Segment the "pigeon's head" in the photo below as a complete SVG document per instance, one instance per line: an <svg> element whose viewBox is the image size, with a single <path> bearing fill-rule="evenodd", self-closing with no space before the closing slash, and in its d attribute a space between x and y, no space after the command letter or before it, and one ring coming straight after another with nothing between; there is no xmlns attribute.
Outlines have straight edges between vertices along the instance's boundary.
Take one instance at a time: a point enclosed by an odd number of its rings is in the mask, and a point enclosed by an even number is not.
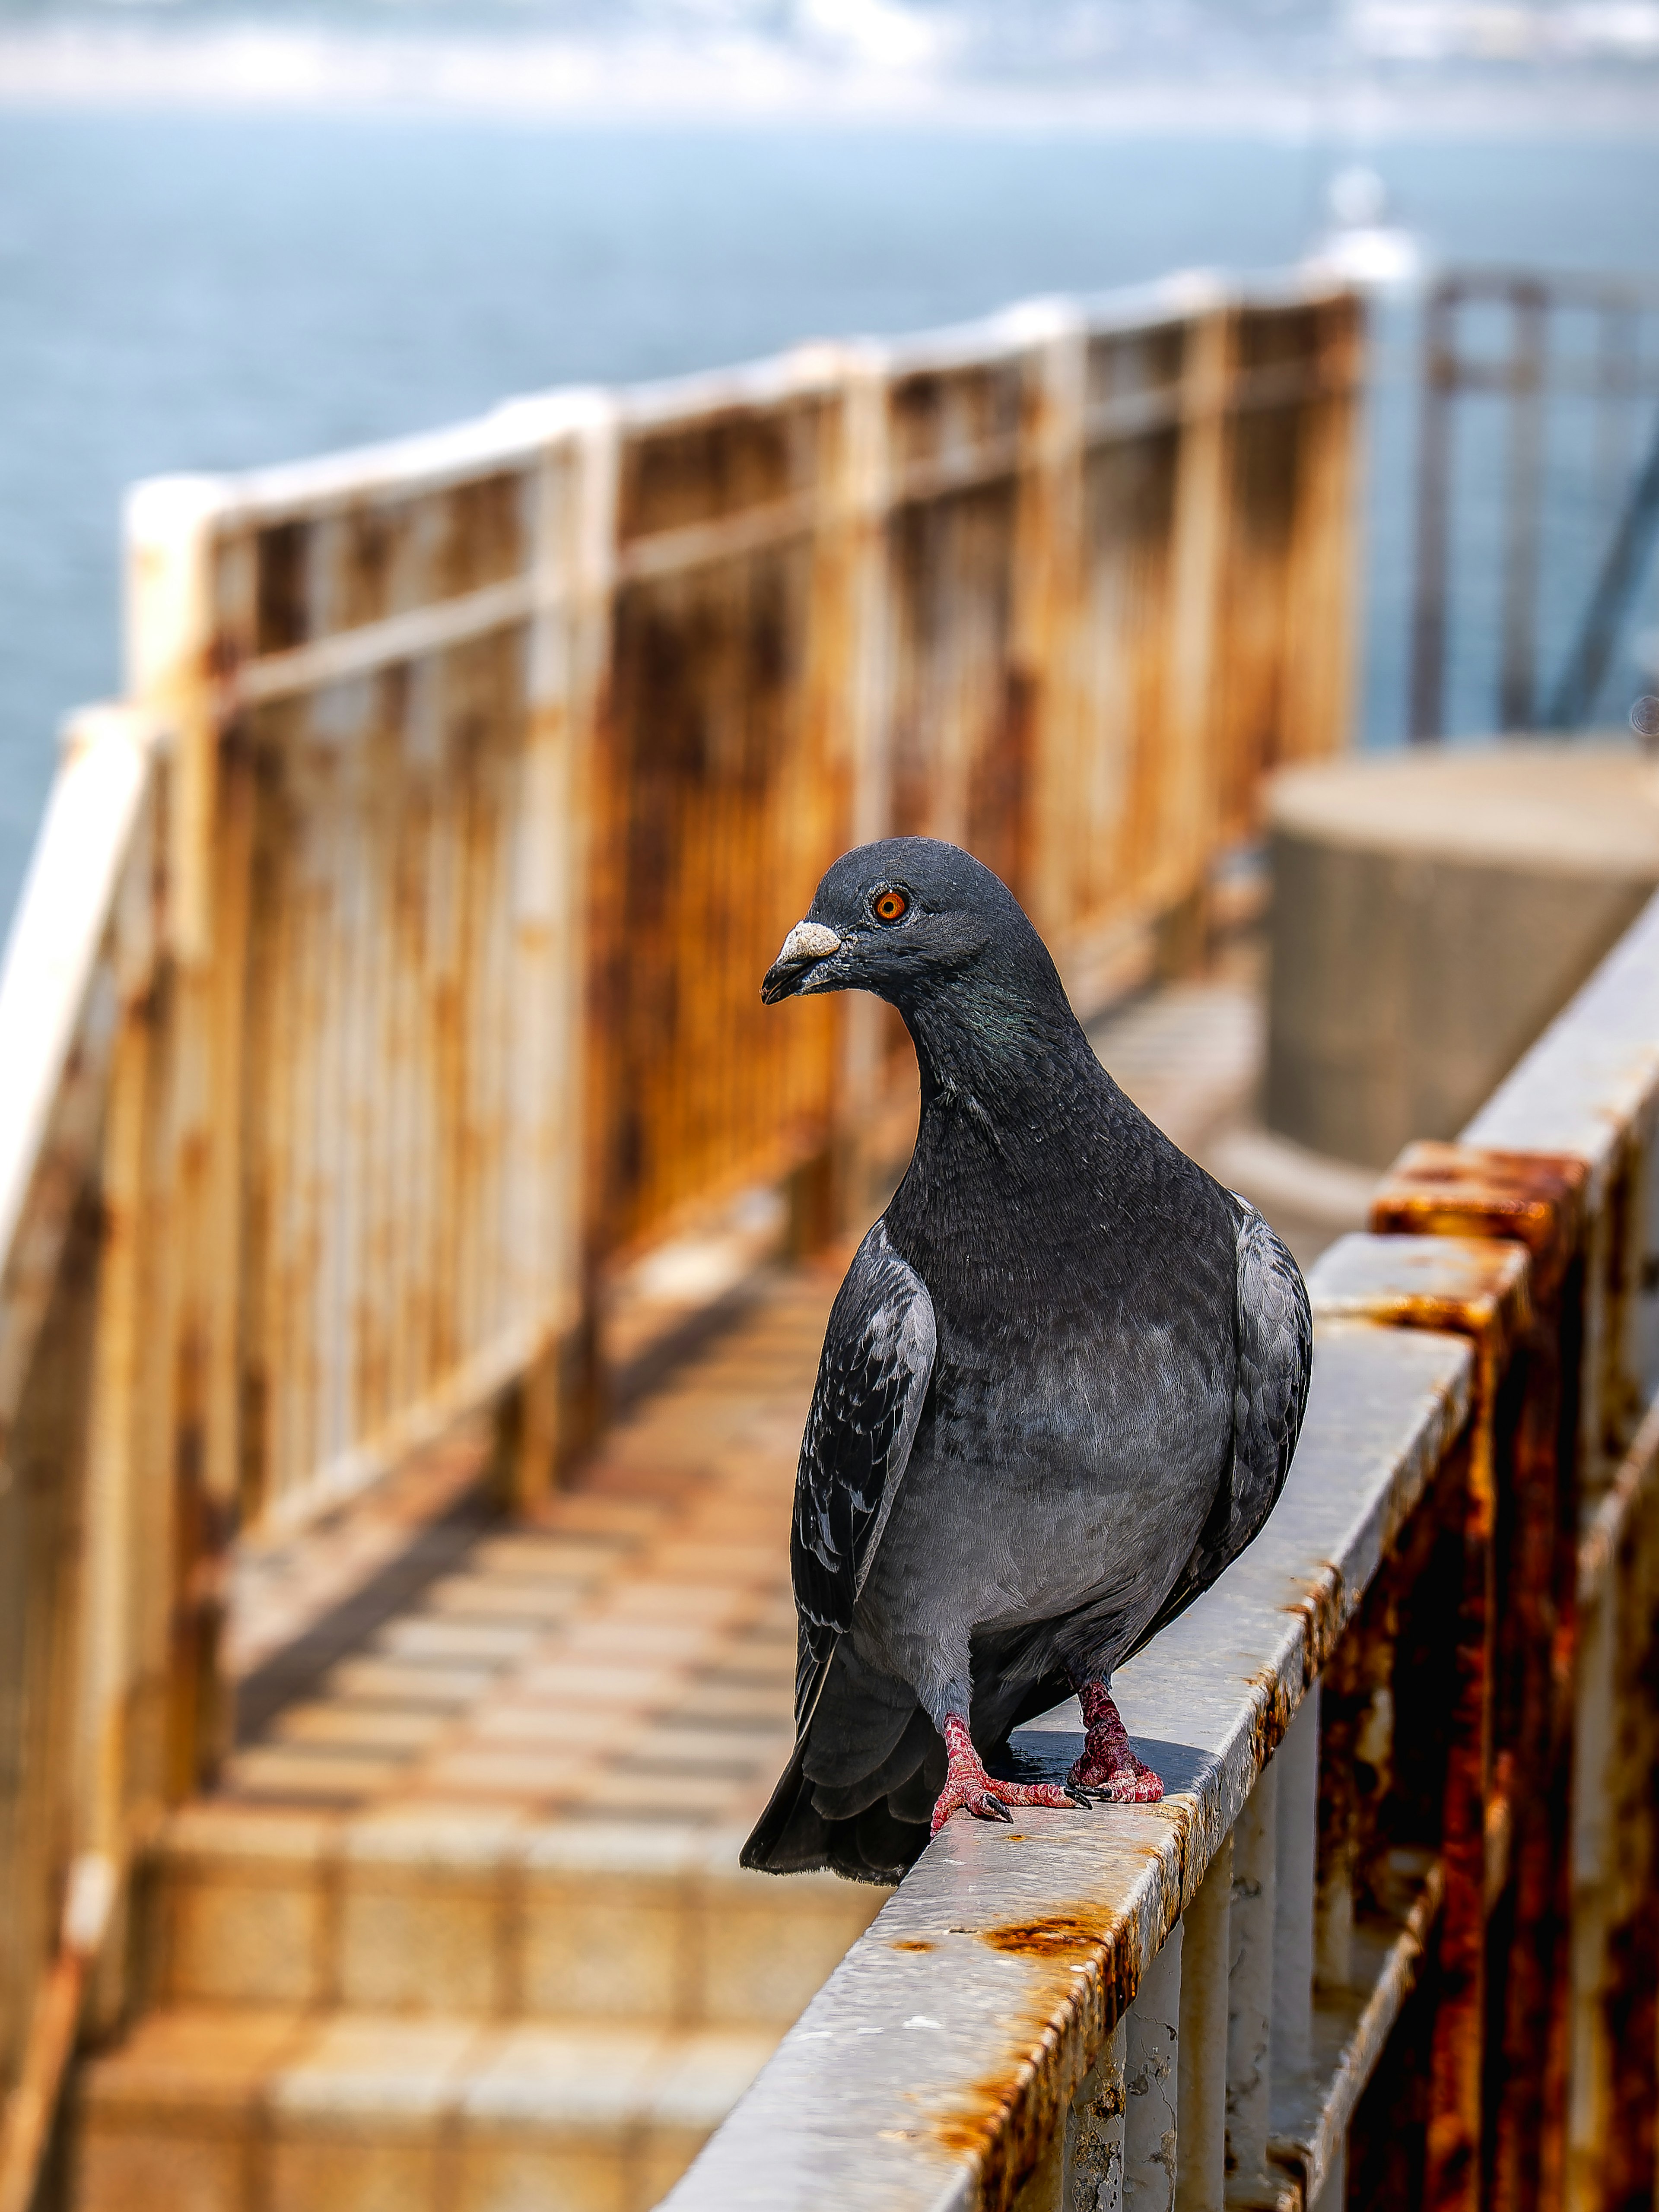
<svg viewBox="0 0 1659 2212"><path fill-rule="evenodd" d="M1017 901L992 871L956 846L927 837L901 837L866 845L842 855L823 876L807 915L790 933L762 985L762 998L769 1005L787 997L848 989L866 989L902 1009L995 970L1019 969L1027 988L1060 988L1045 951Z"/></svg>

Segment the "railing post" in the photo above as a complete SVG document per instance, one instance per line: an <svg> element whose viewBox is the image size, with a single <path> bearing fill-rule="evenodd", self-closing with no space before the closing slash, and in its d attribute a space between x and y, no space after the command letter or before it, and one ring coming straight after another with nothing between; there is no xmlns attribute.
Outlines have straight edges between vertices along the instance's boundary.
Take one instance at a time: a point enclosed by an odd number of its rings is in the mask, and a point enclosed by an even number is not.
<svg viewBox="0 0 1659 2212"><path fill-rule="evenodd" d="M1145 1974L1127 2017L1124 2196L1125 2212L1175 2212L1179 2116L1179 2057L1183 1929L1177 1920Z"/></svg>
<svg viewBox="0 0 1659 2212"><path fill-rule="evenodd" d="M1296 498L1287 560L1285 643L1279 680L1281 701L1272 759L1257 763L1259 768L1331 755L1346 744L1352 714L1355 611L1358 576L1359 453L1355 425L1365 337L1364 310L1358 300L1346 296L1322 304L1319 311L1317 350L1310 365L1313 389L1299 405Z"/></svg>
<svg viewBox="0 0 1659 2212"><path fill-rule="evenodd" d="M1261 2193L1272 2202L1278 2193L1267 2164L1271 2118L1272 2039L1279 1775L1276 1761L1270 1760L1261 1774L1235 1825L1230 1911L1226 2100L1226 2164L1229 2200L1248 2203Z"/></svg>
<svg viewBox="0 0 1659 2212"><path fill-rule="evenodd" d="M1572 2212L1602 2212L1650 2203L1659 2175L1659 2127L1656 2124L1656 2067L1659 2067L1659 1721L1654 1690L1659 1674L1659 1411L1644 1421L1610 1488L1585 1528L1578 1560L1578 1640L1574 1725L1570 1901L1570 2087L1561 2201Z"/></svg>
<svg viewBox="0 0 1659 2212"><path fill-rule="evenodd" d="M153 1688L154 1653L146 1649L146 1607L139 1600L155 1553L155 1500L143 1495L140 1413L145 1397L145 1294L149 1268L143 1233L149 1146L153 1137L154 1048L155 776L152 753L148 796L124 869L112 923L112 961L118 1006L101 1142L99 1182L102 1229L87 1431L80 1655L76 1846L116 1870L115 1911L125 1914L129 1820L135 1808L153 1813L162 1797L163 1778L135 1756L134 1735L143 1743L143 1692ZM125 1945L105 1945L93 2002L104 2023L118 2018L125 1999ZM135 740L150 752L149 732Z"/></svg>
<svg viewBox="0 0 1659 2212"><path fill-rule="evenodd" d="M1125 2201L1125 2137L1126 2130L1127 2018L1118 2021L1096 2063L1078 2088L1066 2117L1064 2147L1063 2212L1121 2212Z"/></svg>
<svg viewBox="0 0 1659 2212"><path fill-rule="evenodd" d="M1413 592L1409 737L1414 743L1435 742L1443 732L1449 555L1448 538L1452 402L1458 387L1460 365L1455 349L1456 321L1461 293L1455 279L1435 286L1425 310Z"/></svg>
<svg viewBox="0 0 1659 2212"><path fill-rule="evenodd" d="M1494 1237L1522 1243L1530 1255L1532 1322L1525 1339L1525 1397L1504 1461L1504 1582L1495 1592L1494 1660L1509 1727L1492 1751L1492 1802L1504 1808L1487 1829L1509 1834L1508 1867L1490 1869L1486 1912L1497 1904L1492 1885L1504 1876L1514 1884L1503 2017L1488 2024L1504 2050L1504 2086L1493 2115L1492 2204L1505 2209L1557 2201L1561 2168L1567 2032L1565 1992L1571 1976L1565 1936L1567 1829L1575 1736L1568 1658L1575 1632L1571 1530L1577 1516L1577 1456L1574 1448L1575 1380L1584 1321L1585 1168L1571 1158L1425 1143L1407 1148L1373 1200L1372 1223L1377 1231Z"/></svg>
<svg viewBox="0 0 1659 2212"><path fill-rule="evenodd" d="M238 1522L240 1483L240 1265L243 1011L252 821L252 763L222 728L222 681L227 659L246 645L252 619L251 561L228 548L222 574L218 563L220 489L210 479L173 478L143 486L128 507L130 680L139 702L171 736L166 937L173 971L167 1199L169 1283L157 1340L167 1340L175 1576L169 1757L172 1793L181 1797L211 1776L228 1742L232 1718L218 1662L228 1553Z"/></svg>
<svg viewBox="0 0 1659 2212"><path fill-rule="evenodd" d="M1310 2064L1314 1956L1316 1856L1317 1838L1320 1705L1319 1683L1309 1687L1273 1759L1279 1771L1273 1946L1272 2069L1281 2080L1306 2073Z"/></svg>
<svg viewBox="0 0 1659 2212"><path fill-rule="evenodd" d="M1227 2067L1231 1904L1233 1874L1233 1838L1230 1832L1217 1849L1198 1891L1184 1916L1179 2053L1179 2102L1180 2132L1176 2212L1224 2212L1226 2168Z"/></svg>
<svg viewBox="0 0 1659 2212"><path fill-rule="evenodd" d="M1030 781L1026 817L1030 832L1015 887L1048 941L1062 940L1078 919L1066 865L1074 843L1066 834L1066 813L1073 803L1080 717L1078 659L1083 568L1083 469L1088 333L1076 309L1058 307L1044 317L1051 325L1033 350L1035 396L1024 423L1014 555L1011 653L1031 728L1024 769Z"/></svg>
<svg viewBox="0 0 1659 2212"><path fill-rule="evenodd" d="M1214 687L1227 532L1226 471L1235 310L1219 304L1196 314L1188 326L1170 560L1170 587L1166 693L1168 705L1161 759L1160 825L1166 845L1163 858L1167 878L1184 889L1191 885L1206 853L1211 824L1217 812Z"/></svg>
<svg viewBox="0 0 1659 2212"><path fill-rule="evenodd" d="M848 842L855 847L888 836L892 817L891 763L892 603L889 533L892 468L887 357L877 346L849 349L841 386L841 420L833 536L837 549L827 597L820 582L817 617L825 617L835 650L825 654L830 709L840 722L848 785ZM842 1024L834 1114L837 1165L833 1206L843 1226L862 1226L877 1199L868 1102L883 1095L884 1008L866 994L854 993L839 1008Z"/></svg>
<svg viewBox="0 0 1659 2212"><path fill-rule="evenodd" d="M599 1419L601 1388L597 1321L584 1255L589 852L592 742L605 679L614 553L617 434L614 403L595 394L586 423L550 441L534 464L531 568L534 601L528 644L526 728L514 849L515 1050L512 1067L515 1192L510 1225L514 1307L534 1333L526 1365L498 1405L497 1470L504 1501L520 1512L532 1509L556 1483L564 1463L590 1439Z"/></svg>
<svg viewBox="0 0 1659 2212"><path fill-rule="evenodd" d="M1498 706L1499 728L1515 732L1534 726L1536 693L1535 641L1543 462L1545 352L1548 304L1542 285L1528 281L1514 283L1510 295L1513 336L1509 369L1510 421L1508 532L1503 586L1502 649Z"/></svg>

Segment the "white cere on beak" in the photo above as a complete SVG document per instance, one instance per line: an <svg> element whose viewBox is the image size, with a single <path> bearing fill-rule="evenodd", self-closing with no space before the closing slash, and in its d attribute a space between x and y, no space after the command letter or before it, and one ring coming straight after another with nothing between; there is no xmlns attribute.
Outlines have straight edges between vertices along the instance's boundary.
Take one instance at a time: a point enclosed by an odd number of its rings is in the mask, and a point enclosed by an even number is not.
<svg viewBox="0 0 1659 2212"><path fill-rule="evenodd" d="M798 960L823 958L839 950L842 941L835 932L823 925L802 921L790 931L781 950L776 964Z"/></svg>

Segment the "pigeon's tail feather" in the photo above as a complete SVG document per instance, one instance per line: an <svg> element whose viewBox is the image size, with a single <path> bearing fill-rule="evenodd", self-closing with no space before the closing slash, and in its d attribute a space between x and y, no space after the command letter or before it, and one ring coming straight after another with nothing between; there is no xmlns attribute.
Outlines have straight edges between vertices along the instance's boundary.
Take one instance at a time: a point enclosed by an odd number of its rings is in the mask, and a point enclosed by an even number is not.
<svg viewBox="0 0 1659 2212"><path fill-rule="evenodd" d="M803 1737L739 1857L744 1868L781 1874L830 1869L844 1877L888 1886L896 1883L926 1846L928 1826L896 1818L882 1798L851 1817L829 1819L813 1804L813 1785L804 1770L805 1744Z"/></svg>
<svg viewBox="0 0 1659 2212"><path fill-rule="evenodd" d="M878 1795L844 1814L825 1814L816 1802L820 1788L805 1771L808 1744L836 1653L833 1650L820 1661L817 1680L807 1685L799 1734L792 1758L739 1856L744 1868L781 1874L830 1869L847 1878L884 1885L896 1883L920 1854L927 1841L928 1826L896 1815L879 1790L885 1776L878 1777ZM864 1793L823 1790L832 1799Z"/></svg>

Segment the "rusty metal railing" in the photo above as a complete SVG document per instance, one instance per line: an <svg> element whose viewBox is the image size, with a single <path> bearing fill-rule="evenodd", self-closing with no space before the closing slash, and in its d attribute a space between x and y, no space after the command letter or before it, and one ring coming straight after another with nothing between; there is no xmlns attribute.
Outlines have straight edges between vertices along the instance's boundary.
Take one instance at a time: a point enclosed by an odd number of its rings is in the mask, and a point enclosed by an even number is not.
<svg viewBox="0 0 1659 2212"><path fill-rule="evenodd" d="M1376 1191L1370 1233L1344 1237L1312 1272L1317 1341L1308 1420L1282 1501L1252 1550L1116 1680L1126 1716L1172 1785L1161 1806L1033 1817L1023 1833L956 1819L936 1838L671 2197L672 2212L831 2207L1205 2208L1613 2208L1650 2203L1656 2182L1656 1958L1659 1947L1659 900L1455 1143L1411 1146ZM1074 1704L1014 1735L1019 1771L1061 1781L1082 1741Z"/></svg>
<svg viewBox="0 0 1659 2212"><path fill-rule="evenodd" d="M756 982L830 857L857 838L924 830L969 843L1008 876L1042 926L1084 1011L1144 975L1203 901L1217 854L1250 829L1265 769L1338 746L1346 729L1359 309L1352 295L1294 279L1246 289L1190 279L1105 302L1048 302L923 341L811 348L751 369L631 392L571 392L513 404L461 429L295 468L142 485L130 505L129 703L76 720L0 989L0 2070L40 2112L84 1984L100 2017L120 2002L126 1863L160 1810L211 1773L227 1731L219 1638L228 1550L238 1531L277 1534L329 1511L463 1413L495 1408L505 1486L532 1500L592 1419L598 1322L611 1271L737 1190L788 1180L803 1238L858 1212L902 1132L907 1079L873 1008L763 1020ZM60 1911L71 1863L107 1906L107 1942Z"/></svg>
<svg viewBox="0 0 1659 2212"><path fill-rule="evenodd" d="M1659 289L1638 278L1463 269L1437 278L1425 303L1412 623L1409 736L1425 743L1456 726L1510 732L1585 726L1602 705L1623 631L1659 532Z"/></svg>

